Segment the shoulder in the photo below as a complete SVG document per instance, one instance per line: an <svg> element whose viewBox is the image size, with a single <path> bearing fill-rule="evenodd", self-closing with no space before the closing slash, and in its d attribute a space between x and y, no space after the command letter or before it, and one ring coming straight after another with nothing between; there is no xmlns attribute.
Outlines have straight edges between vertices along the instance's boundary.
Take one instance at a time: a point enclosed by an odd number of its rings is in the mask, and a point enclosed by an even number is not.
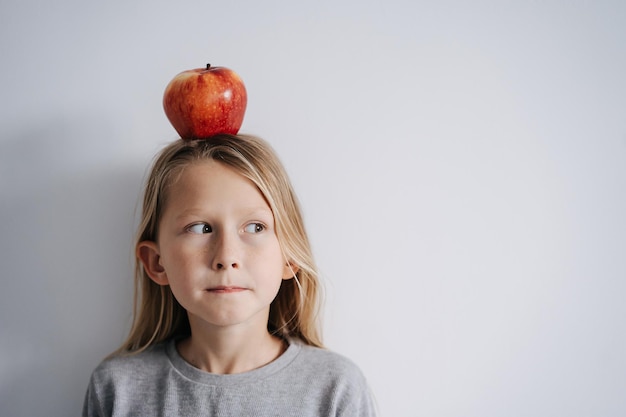
<svg viewBox="0 0 626 417"><path fill-rule="evenodd" d="M364 380L364 377L359 367L350 359L343 355L328 349L302 345L300 348L299 356L304 365L317 373L320 373L330 378L345 379L355 381Z"/></svg>
<svg viewBox="0 0 626 417"><path fill-rule="evenodd" d="M373 397L368 383L360 368L349 358L333 351L309 346L301 345L297 356L294 362L294 372L297 372L299 379L305 381L307 398L316 398L316 402L328 410L329 415L364 416L375 416L375 407Z"/></svg>
<svg viewBox="0 0 626 417"><path fill-rule="evenodd" d="M149 380L157 376L167 370L170 362L166 353L166 344L162 343L153 346L139 353L131 353L108 358L101 362L95 369L92 374L91 383L100 387L113 384L117 386L124 386L125 382L136 384L144 380Z"/></svg>
<svg viewBox="0 0 626 417"><path fill-rule="evenodd" d="M142 415L150 415L143 409L144 403L136 401L139 397L149 403L148 397L154 396L155 384L163 380L171 370L171 363L166 351L168 341L153 346L139 353L124 354L108 358L101 362L92 373L83 404L83 416Z"/></svg>

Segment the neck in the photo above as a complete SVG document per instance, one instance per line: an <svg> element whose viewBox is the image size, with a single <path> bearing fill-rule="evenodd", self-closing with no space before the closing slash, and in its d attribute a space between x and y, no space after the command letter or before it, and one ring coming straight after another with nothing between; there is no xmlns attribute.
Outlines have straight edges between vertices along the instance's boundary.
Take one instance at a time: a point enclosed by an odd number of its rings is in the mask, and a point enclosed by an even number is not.
<svg viewBox="0 0 626 417"><path fill-rule="evenodd" d="M232 374L246 372L263 366L273 361L283 353L285 346L282 340L270 334L267 329L249 328L244 327L238 328L214 328L209 331L203 331L191 323L192 333L190 337L179 342L177 348L181 356L188 362L197 368L215 374Z"/></svg>

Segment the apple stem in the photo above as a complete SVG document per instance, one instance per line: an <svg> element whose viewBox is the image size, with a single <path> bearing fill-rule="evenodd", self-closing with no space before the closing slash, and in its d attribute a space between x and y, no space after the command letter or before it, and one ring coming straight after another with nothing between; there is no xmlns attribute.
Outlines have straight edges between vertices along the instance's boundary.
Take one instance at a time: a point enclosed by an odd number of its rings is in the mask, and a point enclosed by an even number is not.
<svg viewBox="0 0 626 417"><path fill-rule="evenodd" d="M210 69L211 64L207 64L206 67L207 70Z"/></svg>

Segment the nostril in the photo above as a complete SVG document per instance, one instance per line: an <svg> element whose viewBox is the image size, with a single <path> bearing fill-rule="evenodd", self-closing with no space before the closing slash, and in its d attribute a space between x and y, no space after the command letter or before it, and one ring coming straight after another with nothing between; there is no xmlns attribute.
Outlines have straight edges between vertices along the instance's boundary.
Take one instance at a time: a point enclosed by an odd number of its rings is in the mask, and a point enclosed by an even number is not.
<svg viewBox="0 0 626 417"><path fill-rule="evenodd" d="M229 264L227 264L219 262L217 263L215 263L215 267L218 271L219 270L230 268L237 269L239 266L237 262L232 263L229 267L225 266Z"/></svg>

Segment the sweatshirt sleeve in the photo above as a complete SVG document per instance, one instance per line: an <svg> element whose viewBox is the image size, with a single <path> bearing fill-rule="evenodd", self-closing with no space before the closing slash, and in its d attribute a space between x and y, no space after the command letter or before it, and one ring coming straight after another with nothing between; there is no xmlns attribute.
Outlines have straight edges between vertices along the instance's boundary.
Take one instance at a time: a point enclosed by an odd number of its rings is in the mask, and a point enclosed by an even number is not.
<svg viewBox="0 0 626 417"><path fill-rule="evenodd" d="M331 398L330 414L336 417L376 417L377 413L376 403L371 389L362 371L351 361L345 358L340 358L339 360L335 359L333 363L326 366L332 376L330 384L333 388Z"/></svg>
<svg viewBox="0 0 626 417"><path fill-rule="evenodd" d="M343 404L339 405L338 410L338 417L377 417L376 404L371 390L365 379L361 376L357 381L353 381L353 385L350 387L349 392L344 399Z"/></svg>
<svg viewBox="0 0 626 417"><path fill-rule="evenodd" d="M101 409L100 402L97 395L93 377L92 374L85 396L82 413L82 417L103 417L105 416Z"/></svg>

